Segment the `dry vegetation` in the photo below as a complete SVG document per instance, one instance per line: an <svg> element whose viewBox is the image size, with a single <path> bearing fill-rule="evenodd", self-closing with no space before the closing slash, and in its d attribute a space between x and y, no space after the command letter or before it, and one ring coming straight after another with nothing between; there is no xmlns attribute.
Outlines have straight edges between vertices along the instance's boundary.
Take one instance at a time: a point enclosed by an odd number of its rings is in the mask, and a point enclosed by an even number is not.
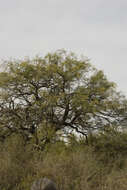
<svg viewBox="0 0 127 190"><path fill-rule="evenodd" d="M127 143L127 134L118 132L116 134L111 132L109 134L103 134L90 138L89 139L89 145L86 145L84 139L80 139L78 142L75 137L70 138L68 145L65 145L64 142L56 142L55 144L49 145L48 144L44 151L34 150L33 151L32 144L24 145L24 142L22 138L18 136L14 136L8 139L4 144L0 144L1 153L0 160L0 190L29 190L32 182L36 179L43 176L47 176L55 181L57 185L59 190L113 190L127 190L127 183L126 179L127 175Z"/></svg>
<svg viewBox="0 0 127 190"><path fill-rule="evenodd" d="M116 130L114 128L127 126L127 99L120 93L116 91L115 84L109 81L103 72L94 68L87 59L77 57L74 53L69 53L63 50L59 50L52 54L49 54L44 57L37 57L32 60L28 59L12 61L7 62L6 69L0 72L0 190L29 190L33 181L43 176L48 177L55 181L59 190L122 190L127 189L126 177L127 173L127 134ZM95 135L94 130L102 132ZM78 134L77 138L71 133ZM85 137L79 138L79 134ZM64 140L61 139L64 134ZM67 139L65 143L65 135Z"/></svg>

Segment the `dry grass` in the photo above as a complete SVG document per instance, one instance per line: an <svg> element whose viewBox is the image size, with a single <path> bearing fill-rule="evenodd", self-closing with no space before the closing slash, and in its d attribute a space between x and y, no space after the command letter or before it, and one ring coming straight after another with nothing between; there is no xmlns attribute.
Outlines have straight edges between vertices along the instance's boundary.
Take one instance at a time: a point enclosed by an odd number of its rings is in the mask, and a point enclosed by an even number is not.
<svg viewBox="0 0 127 190"><path fill-rule="evenodd" d="M0 190L29 190L31 185L32 181L40 177L46 176L54 180L57 185L59 190L127 190L127 161L126 157L118 156L111 158L106 159L106 153L100 151L100 149L98 153L94 147L78 144L67 146L62 143L57 143L51 146L49 146L42 152L32 150L32 145L24 146L22 138L13 137L5 143L0 145L1 154L0 157ZM107 164L105 163L108 159Z"/></svg>

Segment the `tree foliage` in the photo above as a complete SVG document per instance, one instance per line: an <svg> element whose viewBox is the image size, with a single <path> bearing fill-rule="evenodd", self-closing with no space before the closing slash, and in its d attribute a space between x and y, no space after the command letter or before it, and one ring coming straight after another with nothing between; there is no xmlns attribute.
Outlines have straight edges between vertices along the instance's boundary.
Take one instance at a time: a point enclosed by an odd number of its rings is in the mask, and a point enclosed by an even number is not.
<svg viewBox="0 0 127 190"><path fill-rule="evenodd" d="M5 70L0 73L0 130L1 128L0 139L2 140L14 133L22 134L27 141L30 137L34 140L36 144L43 143L48 143L52 139L56 138L56 133L63 131L65 135L75 131L86 136L88 131L102 129L111 125L121 126L125 122L126 116L126 99L118 93L116 92L114 83L108 81L103 72L94 68L86 58L77 58L73 53L69 54L65 51L61 50L52 54L48 54L44 58L38 57L32 60L28 59L21 61L9 61Z"/></svg>

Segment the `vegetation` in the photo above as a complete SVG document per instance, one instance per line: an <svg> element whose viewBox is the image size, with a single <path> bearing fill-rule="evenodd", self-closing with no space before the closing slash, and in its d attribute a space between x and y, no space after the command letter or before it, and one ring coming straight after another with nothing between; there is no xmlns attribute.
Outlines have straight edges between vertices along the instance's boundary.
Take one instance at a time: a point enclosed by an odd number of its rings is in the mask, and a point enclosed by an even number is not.
<svg viewBox="0 0 127 190"><path fill-rule="evenodd" d="M85 59L79 59L73 54L68 54L64 51L59 51L53 54L49 54L43 58L38 57L32 60L16 61L8 62L7 65L6 70L0 73L0 129L1 127L0 138L2 142L9 136L13 134L21 134L24 138L24 142L27 143L31 138L35 145L39 146L43 149L45 145L56 138L56 134L62 133L68 135L74 131L87 137L88 132L95 130L107 128L110 126L122 126L126 121L126 114L127 102L125 98L116 92L114 83L108 81L102 71L98 71L90 65L89 61Z"/></svg>
<svg viewBox="0 0 127 190"><path fill-rule="evenodd" d="M77 139L74 136L70 137L69 141L67 145L63 142L57 142L53 144L47 145L43 151L33 150L31 144L24 146L24 141L22 137L17 135L9 137L7 141L0 146L1 150L0 163L0 190L30 190L31 185L33 181L41 177L45 176L55 181L59 189L60 190L79 190L77 189L86 190L103 190L101 189L110 190L126 190L127 188L126 175L127 177L127 134L119 133L107 142L106 138L109 138L105 133L105 139L102 134L97 135L93 144L85 145L85 138Z"/></svg>
<svg viewBox="0 0 127 190"><path fill-rule="evenodd" d="M93 189L98 190L127 189L126 177L127 173L127 134L122 130L126 125L127 101L125 97L116 91L115 84L109 81L101 70L100 72L92 66L86 58L77 58L73 53L69 54L62 50L49 54L43 58L37 57L32 60L28 59L21 61L9 61L6 66L6 69L0 72L0 149L1 153L0 160L0 189L5 190L29 190L32 181L39 177L46 176L51 178L57 183L59 190L89 190Z"/></svg>

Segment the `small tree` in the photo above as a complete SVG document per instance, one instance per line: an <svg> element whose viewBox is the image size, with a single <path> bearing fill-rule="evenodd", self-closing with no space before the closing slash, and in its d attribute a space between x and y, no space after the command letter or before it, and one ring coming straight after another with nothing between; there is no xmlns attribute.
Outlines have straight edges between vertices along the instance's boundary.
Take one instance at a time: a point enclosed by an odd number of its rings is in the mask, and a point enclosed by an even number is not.
<svg viewBox="0 0 127 190"><path fill-rule="evenodd" d="M102 129L108 125L122 125L122 122L125 121L126 113L126 102L125 98L115 91L115 87L114 83L108 81L102 71L99 71L92 67L87 59L79 59L73 54L67 54L67 52L60 50L53 54L48 54L43 58L37 57L32 60L29 59L21 61L14 61L8 62L6 69L0 73L0 115L1 141L13 133L19 133L23 135L26 141L31 137L35 139L35 143L44 142L44 144L49 142L51 138L53 139L57 131L64 131L64 133L68 134L74 131L87 137L88 131ZM44 129L46 133L42 133ZM46 135L50 132L51 131L50 135Z"/></svg>

